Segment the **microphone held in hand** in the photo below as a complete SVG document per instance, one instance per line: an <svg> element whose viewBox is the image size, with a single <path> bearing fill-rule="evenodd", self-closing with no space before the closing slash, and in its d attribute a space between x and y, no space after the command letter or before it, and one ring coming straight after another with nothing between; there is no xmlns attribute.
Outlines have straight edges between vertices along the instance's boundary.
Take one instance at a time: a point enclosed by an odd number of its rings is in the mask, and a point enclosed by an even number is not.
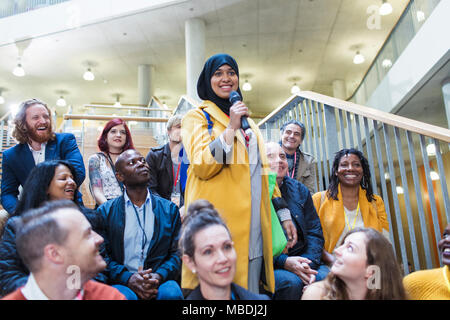
<svg viewBox="0 0 450 320"><path fill-rule="evenodd" d="M233 105L237 102L242 101L242 99L240 95L237 91L232 91L231 93L230 91L229 100L232 105ZM241 128L245 131L251 128L247 120L247 118L246 116L242 116L241 119Z"/></svg>

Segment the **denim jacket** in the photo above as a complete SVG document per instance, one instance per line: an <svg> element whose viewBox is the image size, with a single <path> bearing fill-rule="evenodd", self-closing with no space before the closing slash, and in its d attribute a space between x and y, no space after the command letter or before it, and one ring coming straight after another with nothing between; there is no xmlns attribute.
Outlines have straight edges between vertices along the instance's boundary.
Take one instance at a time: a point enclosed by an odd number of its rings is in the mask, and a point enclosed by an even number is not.
<svg viewBox="0 0 450 320"><path fill-rule="evenodd" d="M323 234L320 220L315 209L310 192L306 186L296 180L286 176L283 181L280 187L282 198L286 201L292 217L292 220L297 229L298 237L298 241L294 247L288 250L288 254L282 254L274 258L274 266L279 269L283 268L287 258L290 256L301 256L307 258L313 262L309 265L314 269L317 269L321 262L321 258L324 242Z"/></svg>

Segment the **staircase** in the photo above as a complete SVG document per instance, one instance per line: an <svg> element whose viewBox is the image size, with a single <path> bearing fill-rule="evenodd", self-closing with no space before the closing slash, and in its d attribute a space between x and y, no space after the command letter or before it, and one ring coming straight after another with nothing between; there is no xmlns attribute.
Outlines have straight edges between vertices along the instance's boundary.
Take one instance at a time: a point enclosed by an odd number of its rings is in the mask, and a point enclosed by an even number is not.
<svg viewBox="0 0 450 320"><path fill-rule="evenodd" d="M450 177L450 130L438 127L353 103L310 92L305 91L291 97L258 124L266 140L278 142L280 138L280 128L284 122L293 119L303 122L307 130L302 146L303 150L313 155L317 161L316 171L319 177L316 183L318 192L327 189L333 160L336 152L344 148L356 148L364 153L369 162L374 193L383 197L390 226L390 240L406 275L409 271L408 264L415 270L435 268L441 265L437 245L442 236L443 230L450 221L449 187L447 181Z"/></svg>
<svg viewBox="0 0 450 320"><path fill-rule="evenodd" d="M2 177L2 173L3 165L2 167L3 153L4 151L17 144L15 140L12 136L8 136L8 126L4 124L6 123L2 120L0 122L0 139L1 143L0 152L0 182ZM0 209L4 209L3 208L0 202ZM1 193L1 188L0 190L0 195Z"/></svg>

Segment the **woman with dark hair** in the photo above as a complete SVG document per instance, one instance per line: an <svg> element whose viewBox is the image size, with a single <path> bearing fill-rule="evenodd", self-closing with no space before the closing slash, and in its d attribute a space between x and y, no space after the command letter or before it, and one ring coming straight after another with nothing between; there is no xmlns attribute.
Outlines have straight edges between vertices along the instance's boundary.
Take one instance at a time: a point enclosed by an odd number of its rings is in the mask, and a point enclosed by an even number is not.
<svg viewBox="0 0 450 320"><path fill-rule="evenodd" d="M330 183L327 191L319 192L313 195L313 199L314 205L321 221L325 243L322 259L329 265L333 264L334 258L331 254L336 246L347 232L357 227L375 228L389 239L389 226L383 200L378 196L373 193L372 186L370 182L371 176L369 165L367 160L361 152L353 148L351 149L344 149L336 153L334 160L330 177Z"/></svg>
<svg viewBox="0 0 450 320"><path fill-rule="evenodd" d="M198 275L199 285L185 298L188 300L266 300L269 298L264 295L254 294L232 282L236 271L236 263L237 257L233 242L228 228L210 202L203 200L196 200L189 206L187 216L183 224L179 244L182 254L183 263L194 273Z"/></svg>
<svg viewBox="0 0 450 320"><path fill-rule="evenodd" d="M101 223L97 214L93 211L82 206L76 202L76 196L78 189L76 182L76 172L73 166L68 162L64 160L52 160L40 163L33 168L27 179L23 189L22 195L12 216L6 223L2 240L0 244L0 295L4 295L13 291L26 283L29 272L23 263L16 250L15 239L16 234L15 225L15 220L27 210L40 207L44 202L52 200L68 199L73 201L80 207L80 211L84 213L92 225L94 229L98 229Z"/></svg>
<svg viewBox="0 0 450 320"><path fill-rule="evenodd" d="M91 193L95 201L97 207L108 200L121 196L123 192L121 184L116 178L114 165L119 155L126 150L134 148L132 140L131 134L125 122L121 119L116 118L111 120L106 124L98 141L99 152L90 156L88 160L89 174L90 184L89 184Z"/></svg>
<svg viewBox="0 0 450 320"><path fill-rule="evenodd" d="M341 244L335 251L336 259L329 274L325 280L314 283L306 288L301 300L406 300L406 294L402 282L402 275L391 245L387 239L377 231L371 228L355 228L346 234Z"/></svg>
<svg viewBox="0 0 450 320"><path fill-rule="evenodd" d="M239 101L232 104L229 100L231 92L236 91L240 94L238 66L234 58L226 54L216 54L207 60L197 82L197 91L200 98L204 100L201 106L190 111L182 119L182 139L186 154L190 162L184 196L186 208L196 199L207 199L223 214L235 242L237 257L236 283L254 293L259 293L259 286L263 269L265 272L265 282L269 291L274 293L274 281L270 200L269 196L268 167L263 138L256 124L248 117L251 132L241 130L241 117L250 115L244 102ZM286 204L282 202L278 187L276 187L272 201L290 240L287 246L292 247L296 241L297 234ZM197 284L196 276L183 266L182 275L182 288L193 289Z"/></svg>
<svg viewBox="0 0 450 320"><path fill-rule="evenodd" d="M18 254L16 248L15 237L16 239L16 222L23 213L30 209L38 208L47 201L66 199L74 202L90 223L93 230L101 235L104 235L104 224L101 215L99 215L93 210L85 207L76 202L76 196L78 189L76 182L76 172L73 166L68 162L64 160L52 160L40 163L31 171L24 185L22 196L12 216L6 224L2 240L0 243L0 295L4 295L9 293L24 285L27 281L29 271ZM116 286L128 299L136 296L125 287L121 286ZM94 279L101 282L108 282L105 273L101 273ZM102 254L107 262L110 260L105 256L102 246Z"/></svg>

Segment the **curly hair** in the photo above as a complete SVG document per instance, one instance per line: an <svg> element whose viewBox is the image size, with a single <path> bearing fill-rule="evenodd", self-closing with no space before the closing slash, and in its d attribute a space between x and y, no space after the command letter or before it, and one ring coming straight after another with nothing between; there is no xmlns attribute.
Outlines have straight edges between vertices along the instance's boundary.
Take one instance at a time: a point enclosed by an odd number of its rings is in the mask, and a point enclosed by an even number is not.
<svg viewBox="0 0 450 320"><path fill-rule="evenodd" d="M44 106L47 110L50 117L50 125L51 133L50 140L54 140L56 137L55 133L53 129L53 123L50 110L47 105L47 104L35 98L24 101L19 107L19 110L14 119L14 124L15 126L12 135L18 142L23 144L29 142L28 130L26 120L26 110L30 107L36 105L40 105Z"/></svg>
<svg viewBox="0 0 450 320"><path fill-rule="evenodd" d="M100 136L98 140L98 146L101 151L105 153L109 154L109 147L107 141L107 136L110 130L114 127L118 125L123 125L125 129L126 135L126 141L124 146L122 152L127 150L130 149L134 149L134 147L130 131L125 121L119 118L115 118L106 123Z"/></svg>
<svg viewBox="0 0 450 320"><path fill-rule="evenodd" d="M328 198L333 198L334 200L338 200L337 193L338 195L338 190L339 182L337 174L338 169L340 161L343 156L347 156L348 154L352 154L356 155L359 159L361 163L363 170L363 176L360 182L360 187L366 191L366 196L369 202L374 201L372 185L370 184L371 174L369 164L367 160L364 156L362 152L353 148L348 149L343 149L336 153L333 163L332 167L332 171L330 175L330 183L328 187L327 194Z"/></svg>
<svg viewBox="0 0 450 320"><path fill-rule="evenodd" d="M361 232L365 234L366 246L367 266L374 265L380 267L380 274L381 279L379 288L368 289L364 300L404 300L407 298L402 280L402 274L390 242L380 233L374 229L370 228L355 228L347 233L340 244L341 246L350 234ZM350 299L345 282L337 276L331 271L324 281L325 295L322 299L329 300L348 300Z"/></svg>

